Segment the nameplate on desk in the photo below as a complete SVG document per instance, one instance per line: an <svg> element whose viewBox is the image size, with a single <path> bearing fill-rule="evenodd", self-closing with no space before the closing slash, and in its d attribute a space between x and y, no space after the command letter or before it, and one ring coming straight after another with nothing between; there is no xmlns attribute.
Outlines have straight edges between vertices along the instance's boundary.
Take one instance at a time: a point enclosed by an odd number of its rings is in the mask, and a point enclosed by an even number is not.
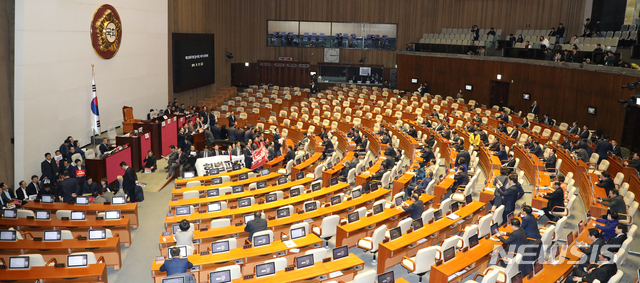
<svg viewBox="0 0 640 283"><path fill-rule="evenodd" d="M206 198L206 195L199 195L199 198Z"/></svg>
<svg viewBox="0 0 640 283"><path fill-rule="evenodd" d="M104 202L103 205L111 205L111 202Z"/></svg>
<svg viewBox="0 0 640 283"><path fill-rule="evenodd" d="M383 241L383 243L386 243L390 241L390 239L388 238L384 238Z"/></svg>
<svg viewBox="0 0 640 283"><path fill-rule="evenodd" d="M466 252L470 249L468 247L464 247L462 250L462 252Z"/></svg>
<svg viewBox="0 0 640 283"><path fill-rule="evenodd" d="M244 263L243 259L237 259L233 262L236 264L243 264Z"/></svg>
<svg viewBox="0 0 640 283"><path fill-rule="evenodd" d="M231 195L233 193L230 192L226 192L225 195Z"/></svg>
<svg viewBox="0 0 640 283"><path fill-rule="evenodd" d="M172 217L175 215L172 213L167 213L167 217Z"/></svg>
<svg viewBox="0 0 640 283"><path fill-rule="evenodd" d="M245 245L244 244L243 249L247 249L252 247L252 245L248 244L250 245Z"/></svg>
<svg viewBox="0 0 640 283"><path fill-rule="evenodd" d="M441 265L443 262L442 260L437 260L435 264L437 266Z"/></svg>
<svg viewBox="0 0 640 283"><path fill-rule="evenodd" d="M251 190L249 191L254 191L257 189L253 187L249 189Z"/></svg>
<svg viewBox="0 0 640 283"><path fill-rule="evenodd" d="M204 251L206 252L201 252L200 255L203 256L210 254L210 252L208 251Z"/></svg>
<svg viewBox="0 0 640 283"><path fill-rule="evenodd" d="M331 261L333 259L329 258L324 258L323 261L323 263L326 263Z"/></svg>
<svg viewBox="0 0 640 283"><path fill-rule="evenodd" d="M62 217L61 220L69 220L69 217Z"/></svg>
<svg viewBox="0 0 640 283"><path fill-rule="evenodd" d="M292 266L291 267L287 267L285 268L285 272L292 271L296 268Z"/></svg>
<svg viewBox="0 0 640 283"><path fill-rule="evenodd" d="M206 228L202 228L201 227L200 232L202 232L208 231L208 228L204 227Z"/></svg>
<svg viewBox="0 0 640 283"><path fill-rule="evenodd" d="M244 224L242 223L236 223L235 226L241 226Z"/></svg>
<svg viewBox="0 0 640 283"><path fill-rule="evenodd" d="M35 237L34 236L33 241L42 241L42 238L40 237Z"/></svg>
<svg viewBox="0 0 640 283"><path fill-rule="evenodd" d="M207 212L207 210L199 210L199 214L200 212L202 214Z"/></svg>
<svg viewBox="0 0 640 283"><path fill-rule="evenodd" d="M254 278L254 277L253 273L252 275L247 275L242 278L245 280Z"/></svg>
<svg viewBox="0 0 640 283"><path fill-rule="evenodd" d="M27 216L27 219L29 220L33 220L36 218L33 216Z"/></svg>
<svg viewBox="0 0 640 283"><path fill-rule="evenodd" d="M65 266L65 264L63 263L58 263L56 264L55 264L54 268L64 268Z"/></svg>
<svg viewBox="0 0 640 283"><path fill-rule="evenodd" d="M268 220L274 220L276 217L272 215L269 215L268 218Z"/></svg>
<svg viewBox="0 0 640 283"><path fill-rule="evenodd" d="M236 209L239 207L235 205L233 205L229 208L232 209Z"/></svg>
<svg viewBox="0 0 640 283"><path fill-rule="evenodd" d="M76 238L81 241L87 240L87 237L83 236L80 236Z"/></svg>

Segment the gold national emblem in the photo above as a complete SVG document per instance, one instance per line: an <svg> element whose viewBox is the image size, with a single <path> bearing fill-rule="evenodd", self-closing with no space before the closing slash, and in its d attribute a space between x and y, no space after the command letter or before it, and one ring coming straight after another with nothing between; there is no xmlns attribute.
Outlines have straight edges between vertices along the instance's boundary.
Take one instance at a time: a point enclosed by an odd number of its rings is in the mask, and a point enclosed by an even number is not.
<svg viewBox="0 0 640 283"><path fill-rule="evenodd" d="M122 27L120 18L118 13L113 6L106 4L99 7L94 14L91 24L91 39L94 50L98 56L104 59L109 59L114 57L120 48L122 37Z"/></svg>

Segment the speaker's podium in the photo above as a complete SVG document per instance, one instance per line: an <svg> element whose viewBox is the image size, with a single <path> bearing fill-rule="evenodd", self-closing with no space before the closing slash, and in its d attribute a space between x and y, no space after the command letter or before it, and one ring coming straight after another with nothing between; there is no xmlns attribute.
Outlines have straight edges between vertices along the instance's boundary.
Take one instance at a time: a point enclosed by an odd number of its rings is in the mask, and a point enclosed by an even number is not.
<svg viewBox="0 0 640 283"><path fill-rule="evenodd" d="M102 178L106 178L109 183L115 181L117 176L125 174L119 164L124 160L130 167L132 163L131 158L131 147L127 147L117 151L115 150L110 154L104 154L100 157L92 159L86 159L85 164L87 168L87 175L91 177L94 181L99 183Z"/></svg>
<svg viewBox="0 0 640 283"><path fill-rule="evenodd" d="M177 137L178 127L177 116L172 114L168 114L148 120L142 121L134 124L134 128L142 128L145 133L150 133L152 142L151 145L151 149L158 160L171 152L169 146L172 145L177 146Z"/></svg>
<svg viewBox="0 0 640 283"><path fill-rule="evenodd" d="M144 166L144 160L146 157L149 150L151 150L151 133L142 131L139 130L135 135L131 133L124 135L116 137L116 145L121 146L128 145L129 148L131 148L131 163L129 164L136 172L141 170Z"/></svg>

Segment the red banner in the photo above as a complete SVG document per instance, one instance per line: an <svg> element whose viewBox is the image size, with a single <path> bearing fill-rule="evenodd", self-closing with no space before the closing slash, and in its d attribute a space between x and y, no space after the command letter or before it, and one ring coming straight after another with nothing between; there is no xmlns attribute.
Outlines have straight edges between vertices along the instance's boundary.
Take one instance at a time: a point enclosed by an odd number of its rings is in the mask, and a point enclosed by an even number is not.
<svg viewBox="0 0 640 283"><path fill-rule="evenodd" d="M251 168L253 169L257 168L261 166L265 163L268 162L268 151L264 145L264 142L260 142L260 146L257 150L253 151L253 160Z"/></svg>

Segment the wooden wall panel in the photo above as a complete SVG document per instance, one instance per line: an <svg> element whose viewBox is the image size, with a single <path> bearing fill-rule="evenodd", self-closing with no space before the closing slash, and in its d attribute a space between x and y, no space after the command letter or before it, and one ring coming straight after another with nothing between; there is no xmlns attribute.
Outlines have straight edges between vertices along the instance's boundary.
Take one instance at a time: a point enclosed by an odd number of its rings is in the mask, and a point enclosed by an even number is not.
<svg viewBox="0 0 640 283"><path fill-rule="evenodd" d="M502 0L399 0L395 1L381 0L318 0L310 1L288 0L169 0L169 32L201 32L214 33L216 37L216 84L176 95L181 102L190 103L189 97L193 96L193 100L201 99L219 88L229 85L231 81L230 63L256 62L260 60L275 60L279 57L292 57L296 61L307 61L314 65L323 61L323 48L266 47L267 20L292 20L315 21L398 23L398 47L403 48L406 43L418 41L424 33L439 33L443 27L470 28L474 23L483 28L495 27L503 30L503 34L507 35L519 29L546 29L563 22L568 29L567 34L578 33L581 29L582 16L586 0L540 0L524 1ZM367 55L366 64L382 64L388 69L396 66L396 54L392 51L368 50L341 50L340 63L357 63L363 55ZM225 50L232 52L235 58L227 61L224 57ZM173 97L171 80L169 98Z"/></svg>
<svg viewBox="0 0 640 283"><path fill-rule="evenodd" d="M577 121L581 125L587 124L590 129L603 129L605 133L617 140L621 138L625 112L625 108L618 104L618 100L626 100L635 92L621 89L621 85L640 80L639 77L610 73L550 66L534 65L536 61L521 63L479 60L468 58L453 58L398 54L398 73L399 89L415 90L417 85L411 83L411 78L418 78L420 82L429 82L431 95L439 94L443 96L453 96L467 84L473 85L473 91L463 91L465 100L475 100L490 107L491 80L495 80L500 73L504 82L511 82L509 90L509 104L518 111L522 110L524 114L528 113L533 100L538 101L541 113L547 113L559 123ZM597 116L587 114L587 107L597 107ZM522 93L531 93L531 100L523 100Z"/></svg>
<svg viewBox="0 0 640 283"><path fill-rule="evenodd" d="M6 166L0 166L0 182L6 182L10 187L15 188L14 177L14 169L13 165L14 153L13 139L14 133L14 121L13 117L14 109L14 71L15 21L15 0L0 0L0 102L0 135L0 163Z"/></svg>

